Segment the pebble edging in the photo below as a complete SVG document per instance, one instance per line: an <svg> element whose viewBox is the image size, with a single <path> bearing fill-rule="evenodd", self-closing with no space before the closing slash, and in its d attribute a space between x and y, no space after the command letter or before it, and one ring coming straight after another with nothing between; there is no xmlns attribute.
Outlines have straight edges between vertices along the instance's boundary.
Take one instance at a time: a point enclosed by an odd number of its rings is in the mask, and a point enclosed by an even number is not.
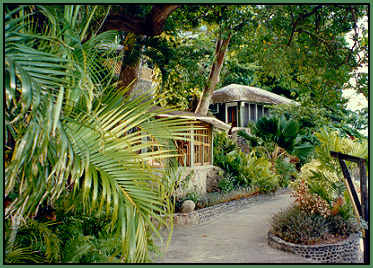
<svg viewBox="0 0 373 268"><path fill-rule="evenodd" d="M362 254L360 250L360 233L355 233L351 234L347 239L331 244L309 245L301 245L287 242L278 237L271 232L268 232L268 244L273 248L293 253L301 256L307 259L311 259L317 262L322 263L362 263Z"/></svg>

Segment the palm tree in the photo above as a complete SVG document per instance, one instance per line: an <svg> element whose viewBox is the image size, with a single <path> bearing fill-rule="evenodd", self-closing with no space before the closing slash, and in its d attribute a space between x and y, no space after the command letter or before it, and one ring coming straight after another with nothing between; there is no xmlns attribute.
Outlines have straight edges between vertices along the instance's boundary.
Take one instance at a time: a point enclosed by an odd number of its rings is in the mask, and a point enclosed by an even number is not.
<svg viewBox="0 0 373 268"><path fill-rule="evenodd" d="M124 98L125 90L118 91L113 77L113 71L105 67L105 61L116 57L103 45L116 42L116 33L111 31L97 34L106 13L100 6L67 6L29 6L7 7L5 15L5 85L6 93L5 116L5 196L7 203L5 218L11 227L6 230L7 249L11 250L14 246L18 228L35 216L44 204L53 206L62 198L75 198L88 214L103 213L111 218L110 233L121 238L120 256L123 262L141 262L148 259L152 240L150 233L159 234L153 220L166 225L166 220L161 216L169 214L171 207L168 201L170 191L162 171L149 165L148 160L169 158L175 155L169 140L183 138L190 124L184 120L158 118L157 114L164 111L154 109L153 101L142 97L132 100ZM158 151L149 151L154 146L158 147Z"/></svg>

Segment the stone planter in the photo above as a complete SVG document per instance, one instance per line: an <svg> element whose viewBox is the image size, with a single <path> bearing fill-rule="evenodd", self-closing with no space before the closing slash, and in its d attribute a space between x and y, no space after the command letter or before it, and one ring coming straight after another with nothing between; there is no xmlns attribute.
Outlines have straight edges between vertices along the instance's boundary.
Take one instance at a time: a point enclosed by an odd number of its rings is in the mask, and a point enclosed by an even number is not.
<svg viewBox="0 0 373 268"><path fill-rule="evenodd" d="M273 234L274 233L268 232L268 243L271 247L296 254L319 263L362 263L362 254L360 250L360 234L356 233L352 234L346 239L332 244L310 245L302 245L291 243L285 241Z"/></svg>

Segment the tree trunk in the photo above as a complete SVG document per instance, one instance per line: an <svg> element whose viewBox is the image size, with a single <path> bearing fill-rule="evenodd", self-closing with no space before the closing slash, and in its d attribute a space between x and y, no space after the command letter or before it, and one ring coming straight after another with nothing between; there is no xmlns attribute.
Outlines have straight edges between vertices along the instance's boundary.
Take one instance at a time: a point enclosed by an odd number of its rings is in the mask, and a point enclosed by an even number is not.
<svg viewBox="0 0 373 268"><path fill-rule="evenodd" d="M126 93L127 96L131 94L132 91L135 87L140 76L141 58L143 47L142 42L145 37L141 35L142 36L137 36L131 33L127 37L124 44L123 48L124 54L123 56L121 69L120 71L118 87L121 89L129 89Z"/></svg>
<svg viewBox="0 0 373 268"><path fill-rule="evenodd" d="M120 71L118 87L120 89L129 88L125 95L129 96L135 87L140 75L141 64L141 56L144 46L141 44L146 36L155 36L162 33L166 21L170 14L181 5L158 4L152 5L152 9L145 17L137 17L125 13L126 5L121 5L120 9L113 9L106 20L100 32L111 30L124 31L128 33L124 46L124 54L122 62L122 66Z"/></svg>
<svg viewBox="0 0 373 268"><path fill-rule="evenodd" d="M230 33L227 38L223 39L219 37L216 43L216 47L214 60L209 76L207 83L204 89L195 112L203 115L207 115L212 95L214 90L216 86L219 81L219 77L224 61L225 54L229 44L231 36Z"/></svg>

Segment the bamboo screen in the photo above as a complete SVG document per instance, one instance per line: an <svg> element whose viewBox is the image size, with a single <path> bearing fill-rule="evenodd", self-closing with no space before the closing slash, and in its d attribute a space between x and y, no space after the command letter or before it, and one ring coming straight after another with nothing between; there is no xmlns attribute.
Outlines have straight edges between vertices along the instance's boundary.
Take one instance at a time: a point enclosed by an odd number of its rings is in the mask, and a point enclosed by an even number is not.
<svg viewBox="0 0 373 268"><path fill-rule="evenodd" d="M180 166L190 166L191 160L191 150L190 143L189 141L179 140L175 142L176 144L177 150L179 155L177 159Z"/></svg>
<svg viewBox="0 0 373 268"><path fill-rule="evenodd" d="M202 129L194 130L194 137L192 138L192 142L183 140L179 140L175 141L176 148L179 155L177 159L180 166L185 166L189 167L194 165L198 166L203 165L208 165L212 164L211 158L212 142L212 130L211 125L207 124L200 123L199 126L205 127ZM162 165L160 160L152 160L148 162L153 166L160 166ZM151 146L150 151L155 152L159 150L158 146ZM191 164L193 159L193 165ZM192 151L194 148L194 153Z"/></svg>
<svg viewBox="0 0 373 268"><path fill-rule="evenodd" d="M212 137L211 126L207 124L202 124L201 122L201 126L205 127L205 129L195 130L196 137L195 135L194 138L194 165L208 165L212 163L211 160L211 151Z"/></svg>

